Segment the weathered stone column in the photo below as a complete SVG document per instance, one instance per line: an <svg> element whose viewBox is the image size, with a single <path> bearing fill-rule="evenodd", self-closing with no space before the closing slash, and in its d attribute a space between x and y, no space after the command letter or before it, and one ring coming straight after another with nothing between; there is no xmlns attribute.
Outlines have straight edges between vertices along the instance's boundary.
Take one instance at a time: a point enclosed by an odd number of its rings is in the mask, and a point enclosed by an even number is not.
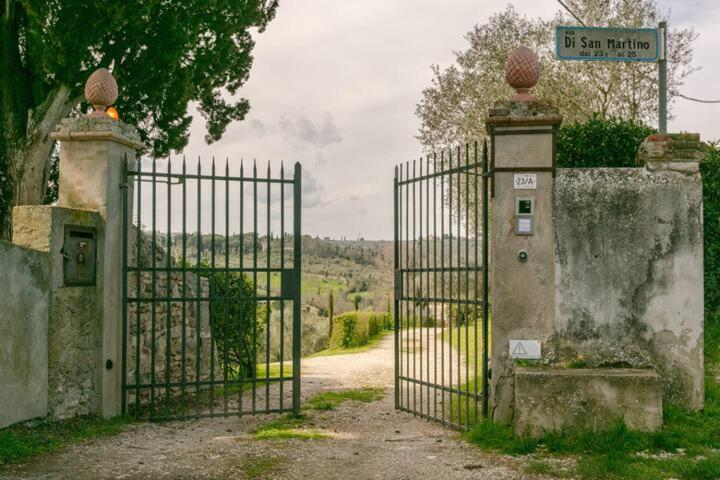
<svg viewBox="0 0 720 480"><path fill-rule="evenodd" d="M105 222L103 233L98 235L98 257L103 262L97 266L97 282L102 324L102 354L97 356L103 372L101 395L101 412L104 417L120 414L121 389L122 291L123 212L122 207L122 162L125 157L130 162L135 161L135 152L142 146L135 128L113 119L104 114L104 107L113 104L117 95L117 87L109 72L101 69L89 79L85 91L88 101L95 106L97 112L85 117L64 119L52 135L60 145L59 207L97 211Z"/></svg>
<svg viewBox="0 0 720 480"><path fill-rule="evenodd" d="M510 360L509 340L538 340L542 348L554 332L555 314L555 232L553 223L552 202L555 162L555 132L562 119L553 108L540 104L526 92L537 82L539 74L538 58L529 50L521 46L508 60L507 80L519 93L508 102L500 102L491 110L486 126L491 138L491 163L493 172L492 195L491 259L493 271L491 283L492 293L492 371L490 398L493 418L497 421L510 421L513 415L514 395L514 362Z"/></svg>

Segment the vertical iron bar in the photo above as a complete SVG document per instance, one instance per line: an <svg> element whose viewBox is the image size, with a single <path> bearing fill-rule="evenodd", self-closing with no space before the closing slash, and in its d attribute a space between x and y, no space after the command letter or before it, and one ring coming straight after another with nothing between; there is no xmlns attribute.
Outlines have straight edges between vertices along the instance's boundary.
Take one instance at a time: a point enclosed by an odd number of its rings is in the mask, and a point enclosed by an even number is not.
<svg viewBox="0 0 720 480"><path fill-rule="evenodd" d="M426 294L426 298L430 297L430 231L429 219L430 203L430 177L426 181L426 216L425 220L426 246L426 256L425 263L427 272L425 273L426 279L425 286ZM431 319L430 314L430 300L425 300L426 318L426 350L426 384L427 400L426 415L430 417L430 407L431 403L430 398L431 383L430 376L430 323ZM426 173L429 177L430 171L430 158L428 154L426 157Z"/></svg>
<svg viewBox="0 0 720 480"><path fill-rule="evenodd" d="M418 205L418 234L417 241L419 249L419 253L420 269L413 275L416 279L419 274L419 285L414 293L416 303L419 302L419 306L418 310L419 316L419 342L420 346L419 361L419 378L414 378L423 382L423 360L426 352L423 351L423 301L422 297L423 291L423 275L422 271L423 263L423 204L423 160L420 156L419 163L419 173L418 188L419 192ZM419 398L420 406L419 413L423 413L423 385L419 384ZM417 268L416 264L413 268Z"/></svg>
<svg viewBox="0 0 720 480"><path fill-rule="evenodd" d="M215 253L216 245L215 230L216 210L215 206L216 196L216 180L215 159L213 156L211 168L211 248L210 299L209 311L210 339L210 413L213 414L215 407L215 388L216 384L215 371L215 350L214 331L217 325L213 325L215 322L215 299L217 287L216 282L216 276Z"/></svg>
<svg viewBox="0 0 720 480"><path fill-rule="evenodd" d="M271 218L270 214L271 204L271 181L270 183L271 174L270 163L268 162L267 172L266 213L267 220L266 229L266 237L267 253L266 264L267 268L266 277L266 337L265 356L266 364L265 387L266 403L265 408L268 413L270 409L269 399L270 399L270 318L270 294L271 286L270 279L271 257Z"/></svg>
<svg viewBox="0 0 720 480"><path fill-rule="evenodd" d="M478 418L478 375L479 371L478 366L478 318L477 314L478 306L478 204L479 200L478 195L478 160L478 149L477 140L474 143L474 165L473 186L474 190L473 194L474 202L474 231L473 235L474 241L474 309L473 313L474 319L474 367L473 371L474 383L474 424L477 424Z"/></svg>
<svg viewBox="0 0 720 480"><path fill-rule="evenodd" d="M444 150L441 150L441 156L440 169L441 173L440 178L440 189L441 197L440 201L441 213L440 223L441 229L441 268L440 272L441 286L441 316L442 320L441 339L441 353L440 357L441 361L441 408L442 412L441 419L445 422L445 365L445 332L446 328L445 307L445 234L444 226L445 196L445 186L444 179L445 175L444 168Z"/></svg>
<svg viewBox="0 0 720 480"><path fill-rule="evenodd" d="M469 144L466 143L465 169L464 173L465 179L465 208L464 212L465 220L465 259L463 264L465 269L465 344L465 384L466 396L465 394L466 407L465 412L466 428L469 428L470 406L470 379L469 370L470 360L469 351L470 347L469 334L469 328L470 318L469 313L470 301L469 294L470 290L469 285L469 222L470 218L469 213L469 198L470 186L469 182L470 174L468 167L470 158L469 148Z"/></svg>
<svg viewBox="0 0 720 480"><path fill-rule="evenodd" d="M407 302L403 300L403 296L407 296L407 290L404 288L407 276L402 267L407 267L403 263L403 218L406 218L403 212L403 187L407 192L407 186L399 183L398 187L398 254L399 264L401 272L399 278L400 287L396 295L398 299L398 317L396 321L398 325L398 347L399 367L398 376L404 375L404 369L405 363L403 358L402 351L404 328L403 318L407 319L407 316L403 316L403 305L407 305ZM406 388L407 382L403 380L399 382L399 389L398 396L400 405L404 407L404 399L403 392ZM399 164L399 182L403 180L403 163Z"/></svg>
<svg viewBox="0 0 720 480"><path fill-rule="evenodd" d="M200 159L198 156L197 173L198 177L197 184L197 236L196 247L197 251L196 266L196 293L195 291L196 313L195 337L196 342L195 365L195 416L199 418L200 412L200 383L202 351L201 338L201 316L202 310L201 306L202 288L201 278L202 240L201 211L202 213L201 190L202 181L201 178L201 164ZM208 325L210 321L208 318Z"/></svg>
<svg viewBox="0 0 720 480"><path fill-rule="evenodd" d="M285 379L284 364L285 325L284 324L285 300L281 294L280 305L280 374L279 397L279 407L281 411L284 410L284 383ZM280 276L280 280L282 284L282 276L285 266L285 231L284 227L285 217L285 184L281 181L280 196ZM281 161L280 177L284 181L284 163Z"/></svg>
<svg viewBox="0 0 720 480"><path fill-rule="evenodd" d="M400 240L398 234L399 221L398 200L398 166L395 166L394 173L393 198L394 208L394 222L393 269L394 273L393 306L393 319L395 351L394 352L394 384L395 388L394 395L395 409L399 409L399 394L399 378L400 374L399 365L399 352L400 348L399 339L399 326L398 319L399 315L398 300L402 295L399 289L402 281L398 278L399 266L399 244Z"/></svg>
<svg viewBox="0 0 720 480"><path fill-rule="evenodd" d="M156 187L157 183L156 172L156 159L153 157L152 168L152 231L151 252L152 258L151 260L152 270L151 317L151 392L150 418L154 417L156 375L155 377L156 357L156 286L156 262L157 248L156 225Z"/></svg>
<svg viewBox="0 0 720 480"><path fill-rule="evenodd" d="M229 278L230 274L229 269L229 178L229 159L226 157L225 176L225 270L224 275L225 279L224 292L223 296L225 297L223 302L224 306L223 329L223 378L224 414L227 415L229 398L228 385L228 328L227 324L230 316L230 307Z"/></svg>
<svg viewBox="0 0 720 480"><path fill-rule="evenodd" d="M141 350L141 308L142 304L141 297L141 260L142 238L141 233L142 229L141 216L141 207L142 163L139 159L137 162L137 172L133 182L137 184L137 219L136 234L135 257L136 270L135 271L136 279L135 292L136 323L135 354L135 396L134 413L136 418L139 418L140 408L140 386L141 382L140 378L141 365L140 367L141 358L140 354Z"/></svg>
<svg viewBox="0 0 720 480"><path fill-rule="evenodd" d="M169 416L170 396L170 351L171 345L170 341L171 335L171 284L170 259L172 255L171 220L171 160L168 155L168 165L167 172L168 176L167 189L167 215L166 264L165 280L166 282L166 320L165 335L166 339L165 352L165 411Z"/></svg>
<svg viewBox="0 0 720 480"><path fill-rule="evenodd" d="M257 271L258 265L257 261L258 239L257 228L258 230L258 220L257 211L258 207L257 194L257 170L256 159L253 162L253 251L253 304L257 309L258 297L258 291L257 287L258 279ZM253 339L252 348L253 352L251 370L252 368L252 413L256 413L257 365L257 319L254 317L252 328Z"/></svg>
<svg viewBox="0 0 720 480"><path fill-rule="evenodd" d="M449 394L449 422L453 424L453 405L452 401L453 393L452 389L453 383L453 374L452 370L453 364L452 359L453 347L453 317L455 312L453 310L453 273L452 269L453 263L452 248L453 244L452 229L453 179L452 170L453 166L452 159L452 146L448 150L449 161L448 178L449 182L448 193L449 195L448 208L449 259L448 264L449 293L448 297L449 319L449 342L448 349L449 385L450 389Z"/></svg>
<svg viewBox="0 0 720 480"><path fill-rule="evenodd" d="M413 396L413 413L417 413L417 367L416 369L417 357L416 333L417 325L417 316L416 309L417 303L416 299L417 291L417 274L416 270L417 264L416 223L417 225L416 214L416 202L417 198L416 189L416 160L413 160L412 183L412 250L412 265L413 271L412 276L413 284L411 298L413 298L412 303L412 320L413 324L412 333L412 343L413 356L412 360Z"/></svg>
<svg viewBox="0 0 720 480"><path fill-rule="evenodd" d="M293 301L293 410L295 414L300 414L300 383L301 367L300 363L301 351L301 304L301 219L301 190L302 184L300 163L295 163L294 194L294 263L295 297Z"/></svg>
<svg viewBox="0 0 720 480"><path fill-rule="evenodd" d="M482 389L483 397L483 417L488 418L489 402L488 362L489 334L489 321L488 317L489 293L488 276L489 278L489 233L488 196L488 184L490 173L488 169L488 154L487 139L483 143L483 169L482 192L483 196L482 215L482 244L483 242L482 277L483 300L482 307L482 350L483 354L482 359L482 371L483 385Z"/></svg>
<svg viewBox="0 0 720 480"><path fill-rule="evenodd" d="M127 368L128 302L128 244L129 238L128 225L129 221L128 208L128 160L127 154L123 156L122 169L122 178L121 182L122 194L122 220L123 224L122 229L122 272L123 277L122 282L122 340L121 353L122 357L121 366L121 414L125 416L127 408Z"/></svg>
<svg viewBox="0 0 720 480"><path fill-rule="evenodd" d="M247 279L246 275L243 270L244 264L244 181L244 163L241 158L240 173L240 195L239 222L239 230L240 234L239 247L239 261L240 273L244 283ZM239 407L238 410L239 416L243 416L243 393L246 381L246 375L252 372L243 372L241 363L239 367L238 378L239 382L238 403ZM246 302L250 300L246 298L242 300ZM244 304L241 309L241 311L244 310Z"/></svg>
<svg viewBox="0 0 720 480"><path fill-rule="evenodd" d="M186 166L186 160L183 155L182 170L182 263L182 315L181 366L181 398L184 403L185 397L185 393L187 379L186 366L186 337L187 329L186 325L187 317L187 247L187 215Z"/></svg>
<svg viewBox="0 0 720 480"><path fill-rule="evenodd" d="M413 291L410 288L410 279L413 275L409 272L410 258L409 254L410 248L410 239L409 218L410 209L409 194L410 190L409 183L405 183L405 190L406 197L405 202L405 232L406 244L405 251L406 287L405 291L407 292L405 303L406 316L405 317L405 346L406 350L405 369L405 377L410 379L410 324L411 320L410 313L410 306L412 302ZM410 410L410 392L411 388L410 383L405 381L406 404L406 408ZM406 169L405 169L407 180L411 179L410 178L409 162L406 162Z"/></svg>
<svg viewBox="0 0 720 480"><path fill-rule="evenodd" d="M461 202L461 192L462 188L461 181L461 170L462 160L460 146L458 146L456 155L457 159L457 210L456 214L457 220L457 298L457 313L456 320L458 349L456 357L457 365L457 387L458 389L457 424L460 428L462 420L462 400L461 359L462 349L461 324L459 317L460 311L462 307L462 293L461 272L462 268L461 259L462 255L461 242L461 221L462 217Z"/></svg>
<svg viewBox="0 0 720 480"><path fill-rule="evenodd" d="M437 418L437 363L438 358L437 351L437 326L438 322L437 301L437 177L438 167L436 154L433 153L433 216L433 299L434 297L433 306L434 328L433 340L434 372L433 382L435 387L434 396L434 417Z"/></svg>

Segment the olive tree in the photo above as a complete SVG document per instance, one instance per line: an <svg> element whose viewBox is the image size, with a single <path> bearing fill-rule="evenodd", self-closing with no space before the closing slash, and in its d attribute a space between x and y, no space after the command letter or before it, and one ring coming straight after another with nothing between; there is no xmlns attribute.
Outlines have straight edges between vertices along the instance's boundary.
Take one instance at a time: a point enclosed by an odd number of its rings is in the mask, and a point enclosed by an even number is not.
<svg viewBox="0 0 720 480"><path fill-rule="evenodd" d="M655 123L657 116L657 67L655 63L640 63L557 61L554 52L555 25L577 25L576 21L564 12L559 12L552 18L528 18L519 14L511 5L505 10L490 17L487 23L475 26L466 36L470 47L457 53L455 63L445 70L433 65L433 82L424 90L416 111L420 124L418 138L427 150L435 150L469 139L481 138L484 134L485 115L494 102L511 97L512 91L504 80L504 65L510 53L519 45L527 45L539 55L541 67L540 81L532 92L541 100L554 104L564 116L566 124L590 118L596 113L601 118L616 118L639 123ZM655 0L576 0L569 3L577 14L587 25L617 27L654 27L662 19ZM695 70L692 66L692 45L696 35L692 29L670 29L668 37L668 82L670 95L681 87L686 77Z"/></svg>

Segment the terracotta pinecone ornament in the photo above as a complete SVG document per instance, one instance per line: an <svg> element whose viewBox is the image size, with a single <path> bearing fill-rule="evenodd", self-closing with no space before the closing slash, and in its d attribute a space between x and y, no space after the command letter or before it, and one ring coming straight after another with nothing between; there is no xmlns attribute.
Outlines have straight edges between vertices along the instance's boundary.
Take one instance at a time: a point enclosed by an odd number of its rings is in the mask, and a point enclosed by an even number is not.
<svg viewBox="0 0 720 480"><path fill-rule="evenodd" d="M116 81L111 73L106 68L99 68L90 75L85 85L84 93L87 100L94 108L94 112L88 115L91 117L104 117L106 114L106 108L111 105L116 101L118 94L118 87Z"/></svg>
<svg viewBox="0 0 720 480"><path fill-rule="evenodd" d="M529 93L529 90L535 86L539 78L540 71L540 67L537 55L530 49L524 46L520 46L512 52L507 61L506 66L506 82L516 90L516 95L511 98L511 101L522 102L532 102L537 101L535 97Z"/></svg>

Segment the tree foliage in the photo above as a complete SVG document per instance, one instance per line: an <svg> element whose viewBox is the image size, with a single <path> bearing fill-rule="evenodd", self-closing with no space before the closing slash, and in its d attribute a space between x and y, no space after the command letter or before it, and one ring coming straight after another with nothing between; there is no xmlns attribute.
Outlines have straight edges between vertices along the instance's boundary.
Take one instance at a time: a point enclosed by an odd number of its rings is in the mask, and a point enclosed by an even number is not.
<svg viewBox="0 0 720 480"><path fill-rule="evenodd" d="M541 100L555 105L563 115L567 124L590 118L596 113L602 118L615 118L654 125L657 117L657 66L653 63L556 61L554 50L555 25L572 25L578 23L565 13L559 12L552 18L531 19L519 14L511 5L505 11L492 15L486 24L476 26L466 36L470 48L456 54L456 63L444 70L436 65L432 67L434 77L430 86L425 89L415 112L421 122L418 138L428 150L435 150L484 135L485 114L496 101L509 98L513 92L504 79L505 63L510 53L519 45L527 45L539 55L541 67L540 81L532 92ZM655 0L577 0L572 3L576 12L588 25L620 27L655 27L661 17ZM670 29L668 37L669 72L668 82L671 98L694 69L692 65L692 45L696 35L692 29Z"/></svg>
<svg viewBox="0 0 720 480"><path fill-rule="evenodd" d="M155 155L164 155L187 145L191 117L187 105L193 101L207 124L206 141L211 142L220 139L230 121L242 120L249 110L249 101L236 94L248 78L252 63L253 31L262 32L275 13L278 0L249 0L241 2L230 0L128 0L121 2L90 2L83 0L0 0L0 128L4 133L0 149L0 189L4 193L0 205L0 223L11 204L42 202L49 173L52 140L47 136L59 120L70 114L81 114L87 107L82 103L84 83L91 72L100 67L110 68L118 82L120 91L117 106L123 120L139 127L142 139ZM233 99L221 96L226 90Z"/></svg>

